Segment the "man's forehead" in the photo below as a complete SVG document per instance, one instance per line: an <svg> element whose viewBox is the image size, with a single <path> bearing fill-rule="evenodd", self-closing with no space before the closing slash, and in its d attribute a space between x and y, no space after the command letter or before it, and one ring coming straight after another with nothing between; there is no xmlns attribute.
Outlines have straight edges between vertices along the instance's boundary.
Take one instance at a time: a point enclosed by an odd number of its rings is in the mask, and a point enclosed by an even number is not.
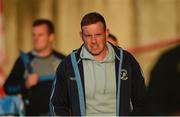
<svg viewBox="0 0 180 117"><path fill-rule="evenodd" d="M97 23L87 25L82 27L82 31L84 32L88 32L89 31L94 30L99 32L100 30L100 32L105 30L104 26L101 22L97 22Z"/></svg>

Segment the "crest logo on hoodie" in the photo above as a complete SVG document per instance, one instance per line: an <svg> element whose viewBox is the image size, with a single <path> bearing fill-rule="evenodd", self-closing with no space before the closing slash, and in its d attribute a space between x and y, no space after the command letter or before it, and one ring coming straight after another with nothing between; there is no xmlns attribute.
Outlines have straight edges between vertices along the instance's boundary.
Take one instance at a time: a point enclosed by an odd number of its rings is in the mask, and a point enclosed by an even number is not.
<svg viewBox="0 0 180 117"><path fill-rule="evenodd" d="M127 80L128 78L128 73L126 69L122 69L121 72L121 79L123 80Z"/></svg>

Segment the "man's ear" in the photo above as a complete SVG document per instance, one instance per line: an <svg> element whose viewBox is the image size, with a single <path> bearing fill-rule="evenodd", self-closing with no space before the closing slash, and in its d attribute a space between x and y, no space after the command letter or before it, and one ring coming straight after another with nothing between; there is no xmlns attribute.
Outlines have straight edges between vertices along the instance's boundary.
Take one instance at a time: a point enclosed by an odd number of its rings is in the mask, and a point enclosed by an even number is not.
<svg viewBox="0 0 180 117"><path fill-rule="evenodd" d="M49 36L51 43L53 41L55 37L54 34L50 34Z"/></svg>
<svg viewBox="0 0 180 117"><path fill-rule="evenodd" d="M81 30L80 33L79 33L82 40L83 41L84 41L83 32Z"/></svg>
<svg viewBox="0 0 180 117"><path fill-rule="evenodd" d="M109 29L107 27L106 32L106 42L109 36Z"/></svg>

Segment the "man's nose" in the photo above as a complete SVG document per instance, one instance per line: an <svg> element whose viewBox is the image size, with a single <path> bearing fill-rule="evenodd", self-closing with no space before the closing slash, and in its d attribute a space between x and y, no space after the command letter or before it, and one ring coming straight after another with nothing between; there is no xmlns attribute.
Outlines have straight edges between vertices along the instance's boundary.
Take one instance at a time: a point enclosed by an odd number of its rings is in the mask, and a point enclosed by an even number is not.
<svg viewBox="0 0 180 117"><path fill-rule="evenodd" d="M91 41L94 42L96 42L96 36L94 35L91 36Z"/></svg>

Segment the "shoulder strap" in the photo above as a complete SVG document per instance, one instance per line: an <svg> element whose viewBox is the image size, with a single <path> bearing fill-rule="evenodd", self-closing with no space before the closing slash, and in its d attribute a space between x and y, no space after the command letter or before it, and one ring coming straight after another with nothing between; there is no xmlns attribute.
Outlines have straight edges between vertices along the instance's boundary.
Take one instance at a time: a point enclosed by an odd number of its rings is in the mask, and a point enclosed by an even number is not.
<svg viewBox="0 0 180 117"><path fill-rule="evenodd" d="M117 91L118 89L117 96L116 109L116 113L118 117L120 114L119 109L120 111L120 95L121 81L121 72L122 68L123 56L123 52L122 48L119 48L120 60L119 65L118 78L118 87Z"/></svg>
<svg viewBox="0 0 180 117"><path fill-rule="evenodd" d="M27 54L20 50L20 56L23 61L23 62L25 66L25 67L29 73L32 73L33 71L32 67L31 67L29 58Z"/></svg>
<svg viewBox="0 0 180 117"><path fill-rule="evenodd" d="M81 79L78 66L77 64L76 55L75 57L75 52L74 52L69 56L71 56L71 60L75 74L75 77L78 89L79 98L80 108L81 116L85 116L85 106L84 97L82 85Z"/></svg>

